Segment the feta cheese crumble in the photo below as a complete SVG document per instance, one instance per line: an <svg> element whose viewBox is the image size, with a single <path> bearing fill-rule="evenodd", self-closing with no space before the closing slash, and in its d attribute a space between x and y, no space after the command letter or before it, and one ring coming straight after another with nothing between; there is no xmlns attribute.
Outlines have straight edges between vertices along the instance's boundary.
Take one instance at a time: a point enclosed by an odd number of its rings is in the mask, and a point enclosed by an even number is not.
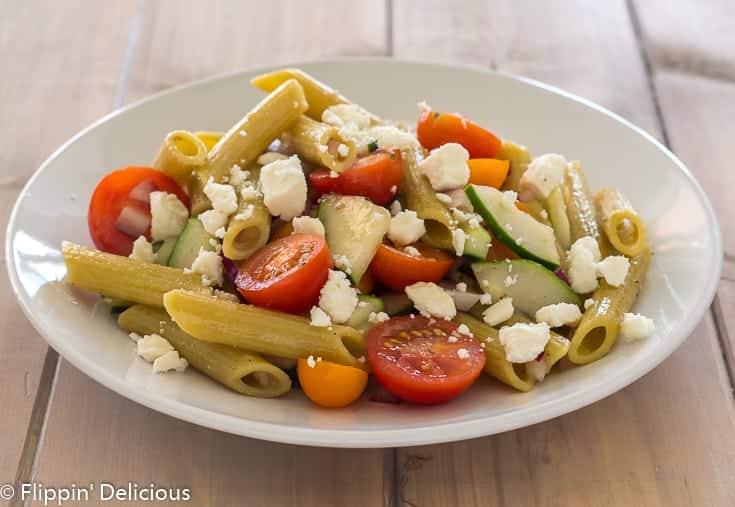
<svg viewBox="0 0 735 507"><path fill-rule="evenodd" d="M299 217L295 217L292 221L293 231L294 234L311 234L321 236L325 236L325 229L322 223L319 219L306 216Z"/></svg>
<svg viewBox="0 0 735 507"><path fill-rule="evenodd" d="M597 264L600 260L600 253L597 241L593 237L584 236L573 243L568 253L569 268L568 269L568 275L572 289L579 294L584 294L592 292L598 287L597 274Z"/></svg>
<svg viewBox="0 0 735 507"><path fill-rule="evenodd" d="M471 332L469 328L466 324L463 323L458 326L458 332L461 334L471 337L473 337L473 333Z"/></svg>
<svg viewBox="0 0 735 507"><path fill-rule="evenodd" d="M516 284L518 279L518 275L517 274L515 275L508 275L504 280L504 285L506 288L512 286Z"/></svg>
<svg viewBox="0 0 735 507"><path fill-rule="evenodd" d="M424 221L418 217L415 211L411 210L406 210L398 213L392 217L387 235L390 240L395 244L399 246L407 245L415 242L423 236L426 232Z"/></svg>
<svg viewBox="0 0 735 507"><path fill-rule="evenodd" d="M609 256L601 260L597 265L597 274L605 279L608 284L614 287L617 287L623 284L627 276L630 265L629 259L627 257L618 255L619 256Z"/></svg>
<svg viewBox="0 0 735 507"><path fill-rule="evenodd" d="M470 353L465 348L461 348L457 350L457 356L461 359L467 359L470 357Z"/></svg>
<svg viewBox="0 0 735 507"><path fill-rule="evenodd" d="M229 215L235 212L237 209L238 204L236 192L233 186L226 184L216 184L211 176L204 187L203 191L210 201L214 210L219 211L225 215Z"/></svg>
<svg viewBox="0 0 735 507"><path fill-rule="evenodd" d="M543 351L551 336L549 326L546 322L537 324L517 323L511 326L502 327L499 331L499 341L504 346L507 361L514 363L527 363L534 360Z"/></svg>
<svg viewBox="0 0 735 507"><path fill-rule="evenodd" d="M307 359L307 366L310 368L315 368L317 362L313 356L314 355L309 355Z"/></svg>
<svg viewBox="0 0 735 507"><path fill-rule="evenodd" d="M349 153L349 147L343 143L340 143L337 148L337 152L340 157L346 157Z"/></svg>
<svg viewBox="0 0 735 507"><path fill-rule="evenodd" d="M383 312L371 312L368 318L368 322L371 323L375 324L384 322L390 319L390 317L387 313Z"/></svg>
<svg viewBox="0 0 735 507"><path fill-rule="evenodd" d="M289 220L301 214L305 206L307 194L307 187L306 182L299 158L295 155L287 159L274 161L262 167L260 176L260 180L265 204L271 214L285 220Z"/></svg>
<svg viewBox="0 0 735 507"><path fill-rule="evenodd" d="M222 257L215 252L204 250L201 246L198 255L193 262L191 267L191 271L202 275L205 285L212 285L221 286L223 282L223 266Z"/></svg>
<svg viewBox="0 0 735 507"><path fill-rule="evenodd" d="M628 343L646 338L653 334L655 327L653 320L640 314L632 313L624 313L623 319L620 327L620 331L624 342Z"/></svg>
<svg viewBox="0 0 735 507"><path fill-rule="evenodd" d="M466 237L464 230L457 228L452 231L452 244L457 256L462 256L464 252Z"/></svg>
<svg viewBox="0 0 735 507"><path fill-rule="evenodd" d="M317 306L311 307L310 316L310 325L317 327L329 327L332 323L330 317L322 309Z"/></svg>
<svg viewBox="0 0 735 507"><path fill-rule="evenodd" d="M344 272L337 270L330 270L327 281L320 291L319 307L329 315L333 322L340 324L346 322L350 317L357 306L358 302L357 292L349 283Z"/></svg>
<svg viewBox="0 0 735 507"><path fill-rule="evenodd" d="M567 163L567 161L562 155L552 153L542 155L533 159L519 181L519 188L524 201L531 200L535 198L546 199L554 188L561 183Z"/></svg>
<svg viewBox="0 0 735 507"><path fill-rule="evenodd" d="M337 268L343 271L349 275L352 271L351 263L347 256L343 255L334 255L333 258L334 263Z"/></svg>
<svg viewBox="0 0 735 507"><path fill-rule="evenodd" d="M431 151L430 155L423 160L418 165L419 171L427 177L431 185L434 190L441 191L457 189L466 185L469 180L469 168L467 164L469 157L469 152L461 145L457 143L447 143Z"/></svg>
<svg viewBox="0 0 735 507"><path fill-rule="evenodd" d="M238 164L234 164L229 171L229 178L228 183L234 187L239 187L246 182L250 175L249 171L243 170Z"/></svg>
<svg viewBox="0 0 735 507"><path fill-rule="evenodd" d="M594 306L595 302L595 300L591 298L586 298L583 304L585 310L589 309L590 307Z"/></svg>
<svg viewBox="0 0 735 507"><path fill-rule="evenodd" d="M151 230L151 235L153 240L160 240L179 235L183 229L189 216L186 206L173 194L158 191L150 192Z"/></svg>
<svg viewBox="0 0 735 507"><path fill-rule="evenodd" d="M487 293L483 293L480 298L480 303L484 305L488 305L492 304L492 295Z"/></svg>
<svg viewBox="0 0 735 507"><path fill-rule="evenodd" d="M129 258L142 262L151 263L155 262L155 253L154 255L152 244L147 241L146 237L141 235L133 243L133 248Z"/></svg>
<svg viewBox="0 0 735 507"><path fill-rule="evenodd" d="M136 346L137 355L141 357L150 363L170 351L174 350L173 346L163 337L157 334L150 334L137 339Z"/></svg>
<svg viewBox="0 0 735 507"><path fill-rule="evenodd" d="M578 305L567 303L562 303L547 305L538 309L535 315L536 322L546 322L552 328L575 324L581 319L582 315Z"/></svg>
<svg viewBox="0 0 735 507"><path fill-rule="evenodd" d="M456 315L456 307L453 299L449 294L436 284L429 282L418 282L405 287L405 293L414 304L415 308L423 315L427 317L437 317L447 319L453 319Z"/></svg>
<svg viewBox="0 0 735 507"><path fill-rule="evenodd" d="M483 321L490 326L496 326L506 321L511 318L514 312L514 308L512 302L512 298L508 297L504 297L484 310L483 314Z"/></svg>
<svg viewBox="0 0 735 507"><path fill-rule="evenodd" d="M219 229L223 229L227 223L228 216L221 212L213 209L202 212L198 216L198 217L205 231L211 235L216 235L216 233Z"/></svg>
<svg viewBox="0 0 735 507"><path fill-rule="evenodd" d="M187 360L179 356L179 351L172 350L155 359L152 367L154 373L163 373L171 371L183 372L188 366Z"/></svg>

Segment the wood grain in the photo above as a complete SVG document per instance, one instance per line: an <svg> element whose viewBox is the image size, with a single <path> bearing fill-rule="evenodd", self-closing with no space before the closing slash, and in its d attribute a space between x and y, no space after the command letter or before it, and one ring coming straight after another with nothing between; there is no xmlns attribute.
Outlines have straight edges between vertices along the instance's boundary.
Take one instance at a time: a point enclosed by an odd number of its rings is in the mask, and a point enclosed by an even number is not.
<svg viewBox="0 0 735 507"><path fill-rule="evenodd" d="M5 225L15 198L28 178L44 158L67 138L97 117L110 110L127 38L126 25L135 8L134 2L118 2L109 6L87 1L74 1L63 4L43 4L39 2L2 2L0 21L0 61L4 62L0 83L0 219ZM5 365L0 371L0 403L5 409L0 421L0 483L11 480L15 474L31 416L48 345L35 332L18 307L6 276L6 259L2 258L0 292L0 353ZM5 226L0 231L0 240L5 241ZM45 405L41 403L39 415L42 421ZM55 360L48 365L52 377Z"/></svg>
<svg viewBox="0 0 735 507"><path fill-rule="evenodd" d="M108 391L63 362L60 373L38 471L38 479L49 485L102 478L117 483L137 481L192 487L195 506L258 505L382 505L386 489L392 498L392 469L382 466L393 457L382 450L334 450L271 444L212 431L152 412ZM186 81L267 62L273 64L320 56L346 54L381 54L385 52L385 3L376 0L359 6L323 1L308 4L300 2L208 2L206 17L201 11L201 1L146 3L128 80L127 101ZM328 23L329 34L322 33Z"/></svg>
<svg viewBox="0 0 735 507"><path fill-rule="evenodd" d="M464 443L399 450L399 495L407 505L652 505L731 505L735 500L735 487L724 472L735 464L735 418L730 387L712 319L709 313L683 347L648 376L614 396L567 416L526 429ZM400 2L393 5L395 56L413 56L456 61L460 58L547 81L592 99L634 121L650 131L660 134L646 77L624 2L555 2L476 2L471 9L457 10L448 2ZM716 167L703 167L712 176Z"/></svg>

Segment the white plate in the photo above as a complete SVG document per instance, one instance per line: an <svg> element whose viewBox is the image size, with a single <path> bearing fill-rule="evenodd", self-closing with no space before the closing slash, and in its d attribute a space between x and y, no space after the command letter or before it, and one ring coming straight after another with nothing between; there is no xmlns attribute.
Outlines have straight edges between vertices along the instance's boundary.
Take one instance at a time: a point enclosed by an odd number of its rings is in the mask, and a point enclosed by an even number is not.
<svg viewBox="0 0 735 507"><path fill-rule="evenodd" d="M263 400L239 396L192 370L184 374L153 375L149 365L136 357L133 345L94 296L74 290L59 282L66 272L58 248L63 239L90 245L86 222L87 201L97 181L108 171L123 166L149 164L166 132L176 129L226 130L263 96L248 85L249 77L265 69L220 77L164 92L105 117L67 142L40 167L21 193L8 224L6 251L9 276L22 308L39 333L72 364L103 385L146 406L193 423L254 438L298 444L339 447L405 446L467 439L523 427L570 412L620 390L659 364L690 334L709 305L719 278L722 258L721 238L716 218L704 192L684 166L656 140L619 117L591 103L537 82L479 70L383 59L313 62L299 66L327 82L366 108L388 118L415 120L418 113L415 103L424 99L438 110L462 112L502 136L525 144L536 154L553 151L583 161L592 187L615 186L627 194L645 219L655 254L651 272L635 310L655 318L657 332L652 338L633 345L618 344L604 360L550 377L530 393L520 394L483 376L469 392L453 402L438 407L397 406L364 401L347 409L332 411L316 408L297 391L283 399Z"/></svg>

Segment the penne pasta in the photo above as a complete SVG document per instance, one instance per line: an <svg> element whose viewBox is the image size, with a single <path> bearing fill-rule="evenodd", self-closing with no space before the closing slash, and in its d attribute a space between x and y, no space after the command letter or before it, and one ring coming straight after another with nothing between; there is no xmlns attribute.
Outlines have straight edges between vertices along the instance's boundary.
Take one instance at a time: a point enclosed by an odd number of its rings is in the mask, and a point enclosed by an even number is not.
<svg viewBox="0 0 735 507"><path fill-rule="evenodd" d="M206 148L207 152L211 151L214 146L218 143L225 133L217 131L198 131L193 134L195 135L199 140L203 142Z"/></svg>
<svg viewBox="0 0 735 507"><path fill-rule="evenodd" d="M183 270L151 263L142 262L126 257L111 254L67 242L63 242L62 251L67 269L67 281L75 286L99 293L110 298L159 307L163 307L163 296L166 292L176 289L183 289L202 294L208 294L211 290L203 286L201 275L186 273Z"/></svg>
<svg viewBox="0 0 735 507"><path fill-rule="evenodd" d="M561 248L565 251L569 249L571 245L571 237L570 224L567 213L567 209L563 194L560 186L556 186L551 192L545 202L545 207L548 213L549 220L551 225L554 230L556 238Z"/></svg>
<svg viewBox="0 0 735 507"><path fill-rule="evenodd" d="M229 346L198 340L183 332L170 318L164 310L136 304L118 316L118 324L125 330L143 335L156 333L166 338L185 359L197 370L232 390L244 395L267 398L280 396L287 393L291 387L291 379L283 370L257 354Z"/></svg>
<svg viewBox="0 0 735 507"><path fill-rule="evenodd" d="M643 283L650 264L651 252L650 247L646 246L643 251L631 259L629 270L624 283L618 287L613 287L601 280L599 288L593 293L592 298L595 303L586 310L572 337L569 352L569 360L576 364L585 364L598 360L607 354L616 342L621 321L624 313L628 312L632 306Z"/></svg>
<svg viewBox="0 0 735 507"><path fill-rule="evenodd" d="M503 190L509 190L518 191L521 177L527 168L532 159L531 155L527 148L507 140L503 140L500 152L497 156L498 159L509 160L510 164L509 168L509 172L503 185Z"/></svg>
<svg viewBox="0 0 735 507"><path fill-rule="evenodd" d="M295 80L287 80L266 97L226 133L222 137L208 154L205 166L198 173L203 184L211 177L218 182L223 182L234 164L245 167L253 162L264 152L271 142L294 124L308 107L301 85Z"/></svg>
<svg viewBox="0 0 735 507"><path fill-rule="evenodd" d="M640 217L630 202L622 193L614 189L606 188L597 192L595 199L599 223L613 247L621 253L630 257L637 255L646 247L646 229Z"/></svg>
<svg viewBox="0 0 735 507"><path fill-rule="evenodd" d="M200 139L190 132L182 130L177 130L167 134L153 163L154 168L165 173L184 186L192 177L192 172L200 167L206 162L207 150L206 146Z"/></svg>
<svg viewBox="0 0 735 507"><path fill-rule="evenodd" d="M357 149L354 142L343 137L335 127L314 120L306 116L302 116L291 128L287 133L288 145L300 158L318 166L322 166L332 171L340 172L352 165L357 157Z"/></svg>
<svg viewBox="0 0 735 507"><path fill-rule="evenodd" d="M238 210L228 224L222 243L223 254L228 258L237 261L245 259L268 242L271 225L271 216L261 196L248 199L241 198Z"/></svg>
<svg viewBox="0 0 735 507"><path fill-rule="evenodd" d="M570 245L585 235L595 238L598 242L601 254L604 259L609 253L609 245L606 238L600 233L596 218L595 208L590 195L585 175L579 161L571 161L567 167L561 187L563 197L566 207L570 230Z"/></svg>
<svg viewBox="0 0 735 507"><path fill-rule="evenodd" d="M353 328L335 325L330 328L312 326L306 318L265 309L249 305L234 303L203 294L182 290L174 290L164 295L164 306L175 322L186 332L198 339L242 348L260 353L294 359L312 356L350 366L364 368L364 364L357 359L365 354L363 336Z"/></svg>

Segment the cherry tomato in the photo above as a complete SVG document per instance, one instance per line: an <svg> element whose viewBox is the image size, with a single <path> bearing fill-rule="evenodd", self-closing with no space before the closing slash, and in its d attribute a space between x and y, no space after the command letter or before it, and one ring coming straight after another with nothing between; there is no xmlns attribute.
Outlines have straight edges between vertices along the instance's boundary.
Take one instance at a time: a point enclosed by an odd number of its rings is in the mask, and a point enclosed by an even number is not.
<svg viewBox="0 0 735 507"><path fill-rule="evenodd" d="M496 159L484 158L470 159L467 163L470 170L470 183L487 186L500 189L507 177L509 170L509 161Z"/></svg>
<svg viewBox="0 0 735 507"><path fill-rule="evenodd" d="M485 355L479 343L472 337L459 332L457 324L441 319L403 316L393 318L370 329L366 338L367 360L377 380L390 392L403 400L423 404L435 404L453 399L466 390L480 374L485 364Z"/></svg>
<svg viewBox="0 0 735 507"><path fill-rule="evenodd" d="M88 225L91 237L96 247L101 250L120 255L129 255L132 250L132 244L141 234L150 238L150 213L149 196L152 191L161 191L174 194L188 209L189 200L185 192L173 179L159 171L146 167L129 167L111 172L98 183L91 198L88 213Z"/></svg>
<svg viewBox="0 0 735 507"><path fill-rule="evenodd" d="M326 408L339 408L347 406L358 399L366 387L368 380L368 373L361 369L321 360L316 361L311 368L307 359L300 358L297 362L297 375L302 389L308 398L316 404Z"/></svg>
<svg viewBox="0 0 735 507"><path fill-rule="evenodd" d="M330 171L320 170L313 171L309 176L311 185L321 194L334 193L345 195L358 195L366 197L376 204L383 205L388 203L394 198L403 176L402 158L399 149L392 152L379 152L360 158L350 167L342 172L336 177L330 177Z"/></svg>
<svg viewBox="0 0 735 507"><path fill-rule="evenodd" d="M370 271L376 280L380 281L384 285L394 290L401 291L407 286L420 281L431 282L437 282L442 279L451 268L455 258L442 251L420 243L413 246L420 252L421 256L413 256L402 250L383 244L379 246L370 266Z"/></svg>
<svg viewBox="0 0 735 507"><path fill-rule="evenodd" d="M317 303L321 288L327 280L329 270L333 265L325 239L321 236L305 234L295 234L277 240L266 245L256 252L241 265L235 283L238 290L249 303L259 306L292 313L302 313Z"/></svg>
<svg viewBox="0 0 735 507"><path fill-rule="evenodd" d="M492 133L458 114L444 113L438 113L426 108L420 115L417 126L417 138L424 147L431 150L449 142L459 143L467 149L471 158L496 158L501 148L502 141Z"/></svg>

